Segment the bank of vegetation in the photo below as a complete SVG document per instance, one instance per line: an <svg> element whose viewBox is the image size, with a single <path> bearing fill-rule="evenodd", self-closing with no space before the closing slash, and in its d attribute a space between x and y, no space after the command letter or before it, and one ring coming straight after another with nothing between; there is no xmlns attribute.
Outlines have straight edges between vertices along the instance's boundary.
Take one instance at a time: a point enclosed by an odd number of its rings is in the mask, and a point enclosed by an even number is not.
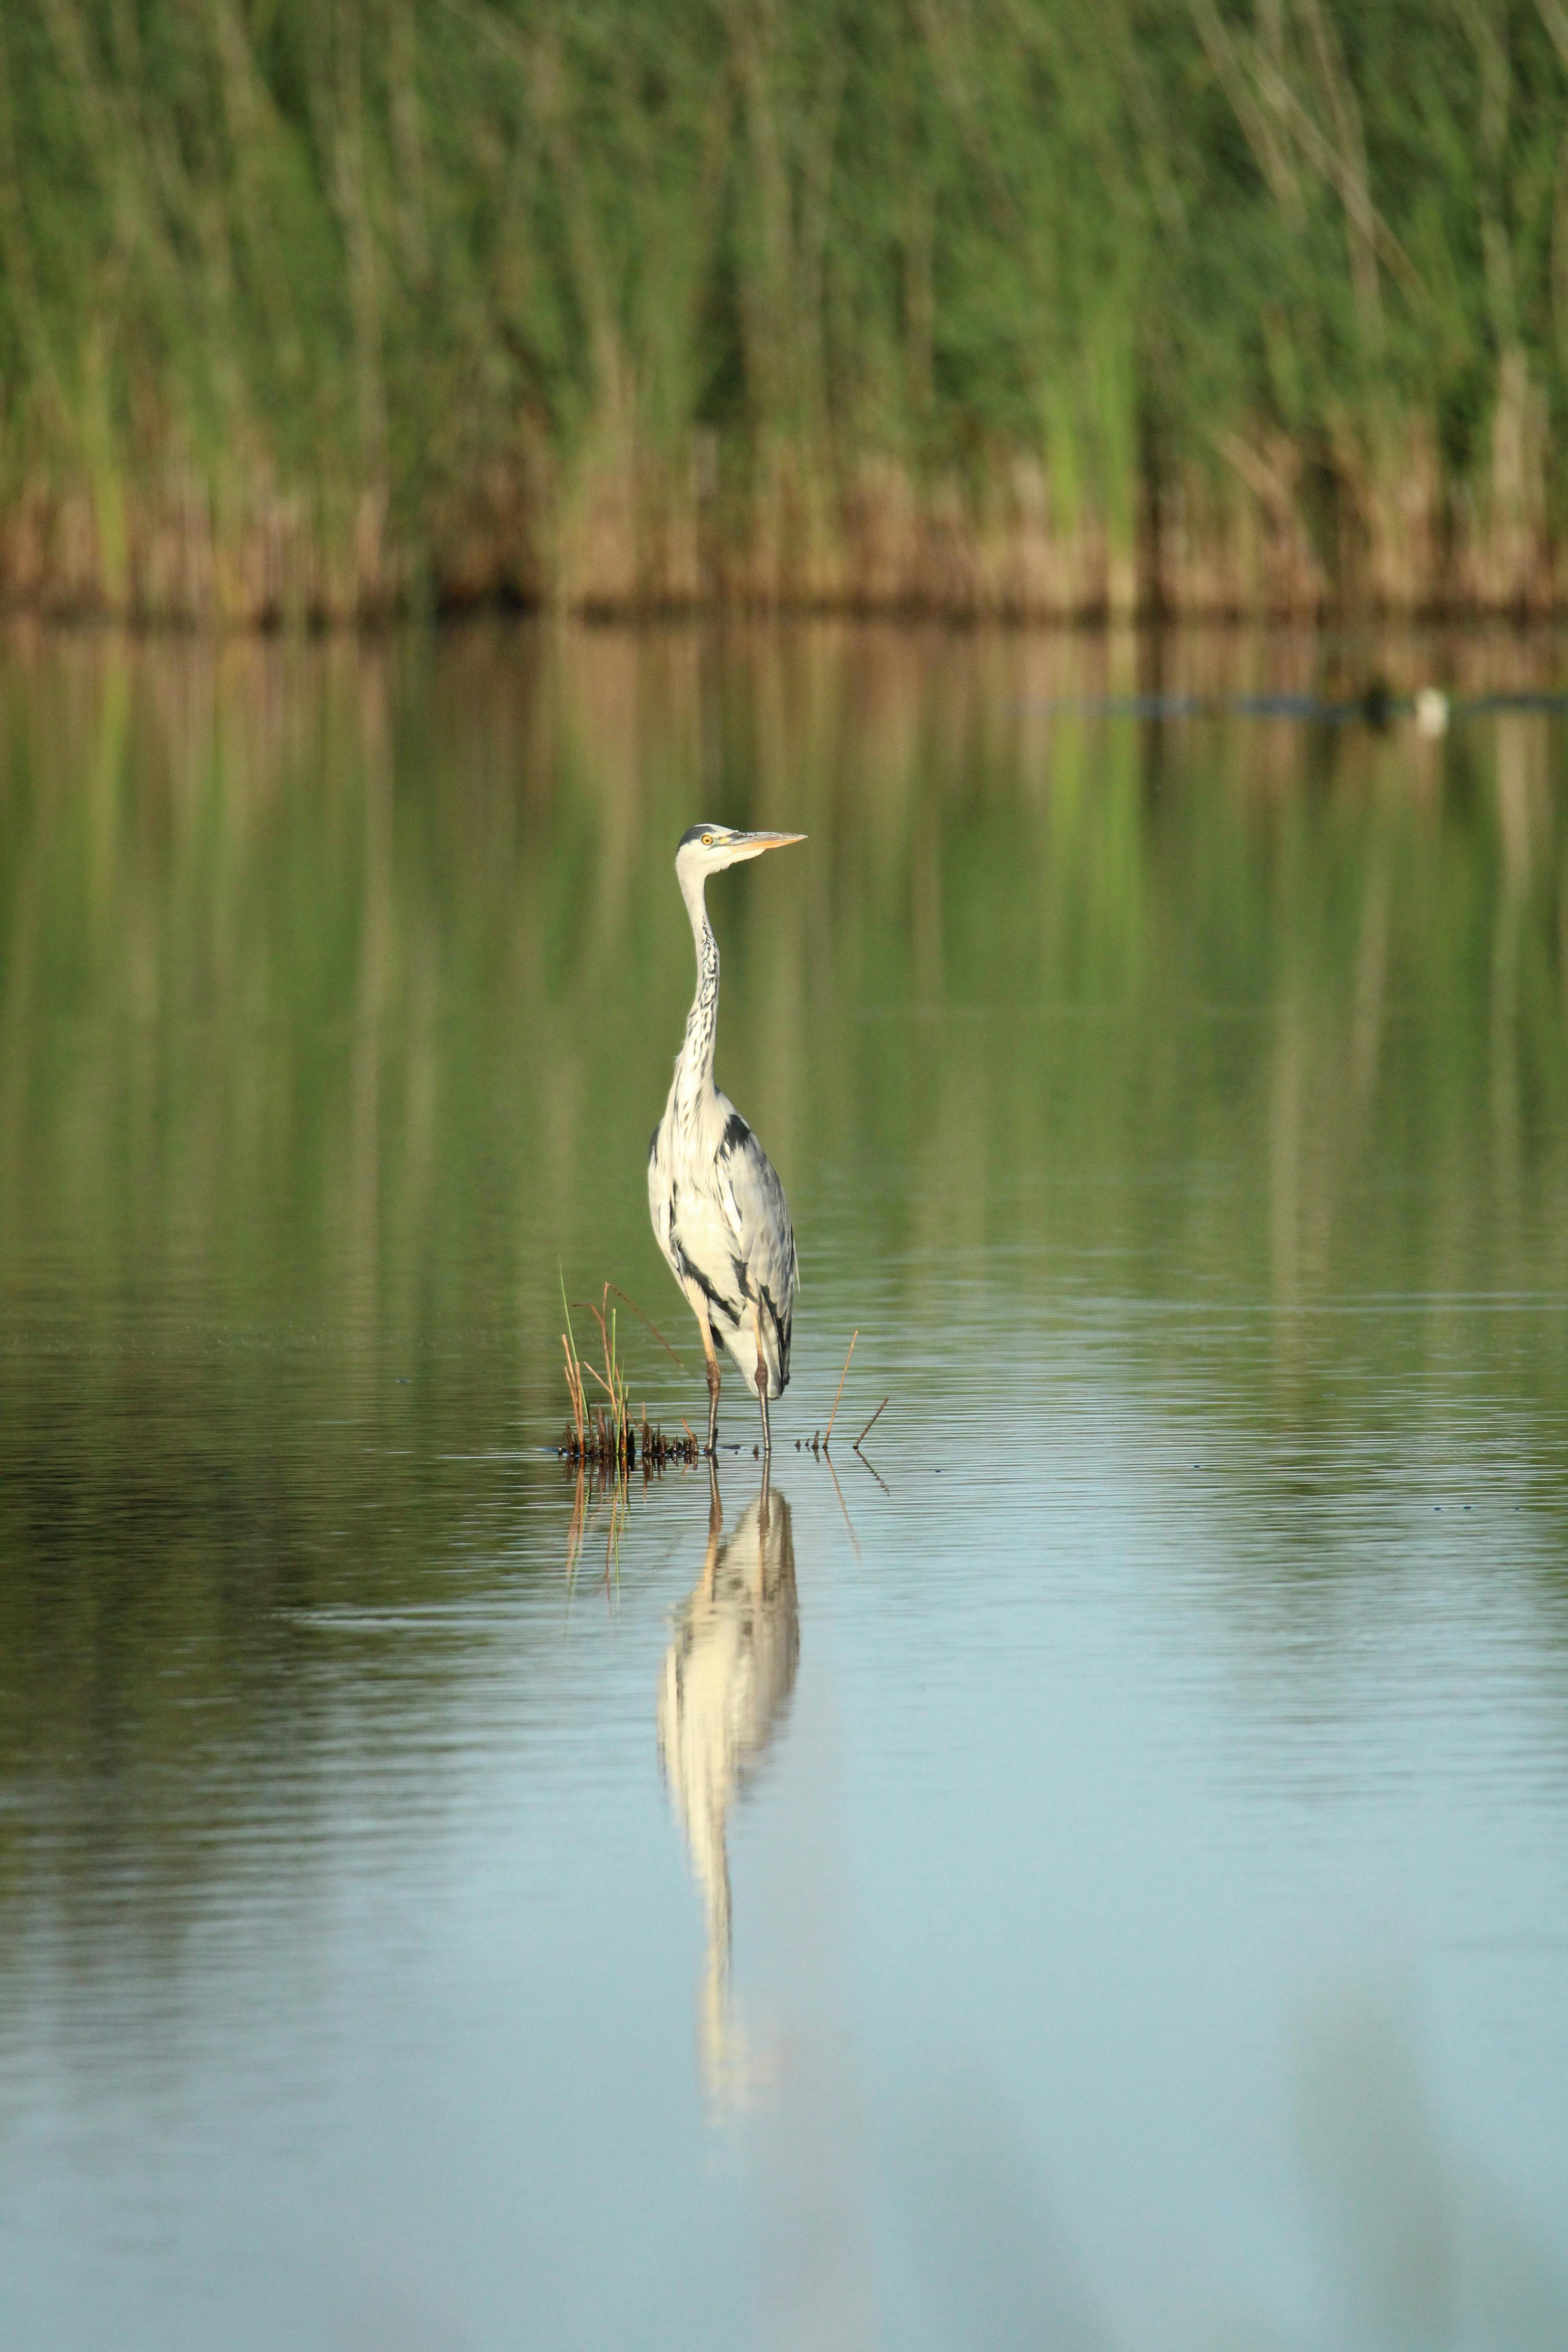
<svg viewBox="0 0 1568 2352"><path fill-rule="evenodd" d="M1553 0L14 0L0 18L0 602L30 610L281 624L504 600L606 612L727 604L1049 615L1550 609L1568 586L1568 17Z"/></svg>

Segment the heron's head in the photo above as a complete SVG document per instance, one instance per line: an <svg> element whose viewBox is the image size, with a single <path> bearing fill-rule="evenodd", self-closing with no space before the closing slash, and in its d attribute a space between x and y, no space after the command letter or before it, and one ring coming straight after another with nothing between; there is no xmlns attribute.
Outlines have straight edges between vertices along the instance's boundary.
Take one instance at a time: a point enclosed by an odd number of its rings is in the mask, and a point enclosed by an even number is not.
<svg viewBox="0 0 1568 2352"><path fill-rule="evenodd" d="M773 832L742 832L709 821L692 825L683 835L677 851L676 868L684 887L689 878L705 880L710 875L769 850L805 840L805 835Z"/></svg>

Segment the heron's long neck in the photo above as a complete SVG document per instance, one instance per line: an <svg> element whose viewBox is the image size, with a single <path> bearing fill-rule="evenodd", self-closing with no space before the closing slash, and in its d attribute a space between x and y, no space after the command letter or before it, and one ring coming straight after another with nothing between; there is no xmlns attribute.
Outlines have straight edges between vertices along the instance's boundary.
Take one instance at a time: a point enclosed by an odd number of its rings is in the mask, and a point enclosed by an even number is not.
<svg viewBox="0 0 1568 2352"><path fill-rule="evenodd" d="M697 988L687 1023L683 1045L676 1066L675 1092L687 1099L711 1088L716 1036L721 957L706 909L700 877L688 888L683 880L682 892L692 925L697 954L698 974Z"/></svg>

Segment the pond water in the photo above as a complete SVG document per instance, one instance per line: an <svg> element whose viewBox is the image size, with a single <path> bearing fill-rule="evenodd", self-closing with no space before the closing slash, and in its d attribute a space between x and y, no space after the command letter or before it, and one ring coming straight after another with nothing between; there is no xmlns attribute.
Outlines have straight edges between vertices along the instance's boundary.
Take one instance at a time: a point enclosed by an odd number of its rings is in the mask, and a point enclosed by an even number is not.
<svg viewBox="0 0 1568 2352"><path fill-rule="evenodd" d="M8 2341L38 2352L483 2352L517 2346L742 2348L1559 2347L1568 2326L1568 728L1552 710L1464 705L1568 676L1557 642L1058 638L804 627L621 634L499 625L350 646L14 637L0 651L0 2262ZM719 1464L582 1492L561 1461L563 1306L620 1286L682 1358L618 1311L637 1402L668 1430L704 1406L696 1333L647 1231L643 1166L692 986L673 845L700 815L810 835L710 887L724 962L718 1070L784 1175L802 1253L795 1368L764 1489L752 1409L728 1382ZM1462 695L1445 737L1183 701L1354 682L1374 658L1401 685L1440 676ZM829 1462L815 1450L857 1330Z"/></svg>

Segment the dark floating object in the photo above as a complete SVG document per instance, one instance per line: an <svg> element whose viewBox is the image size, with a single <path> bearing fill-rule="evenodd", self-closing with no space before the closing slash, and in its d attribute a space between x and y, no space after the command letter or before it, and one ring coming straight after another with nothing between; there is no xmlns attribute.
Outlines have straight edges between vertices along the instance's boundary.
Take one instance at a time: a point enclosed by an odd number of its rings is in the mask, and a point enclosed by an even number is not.
<svg viewBox="0 0 1568 2352"><path fill-rule="evenodd" d="M1398 719L1412 718L1420 735L1435 740L1446 734L1453 719L1510 712L1568 713L1568 688L1493 690L1461 698L1429 682L1405 693L1376 673L1360 689L1341 693L1265 691L1221 695L1168 694L1068 698L1063 706L1094 716L1159 721L1239 717L1296 720L1327 726L1363 726L1385 733Z"/></svg>
<svg viewBox="0 0 1568 2352"><path fill-rule="evenodd" d="M1374 676L1368 683L1360 698L1360 714L1366 724L1375 731L1387 731L1400 705L1387 681L1380 676Z"/></svg>

